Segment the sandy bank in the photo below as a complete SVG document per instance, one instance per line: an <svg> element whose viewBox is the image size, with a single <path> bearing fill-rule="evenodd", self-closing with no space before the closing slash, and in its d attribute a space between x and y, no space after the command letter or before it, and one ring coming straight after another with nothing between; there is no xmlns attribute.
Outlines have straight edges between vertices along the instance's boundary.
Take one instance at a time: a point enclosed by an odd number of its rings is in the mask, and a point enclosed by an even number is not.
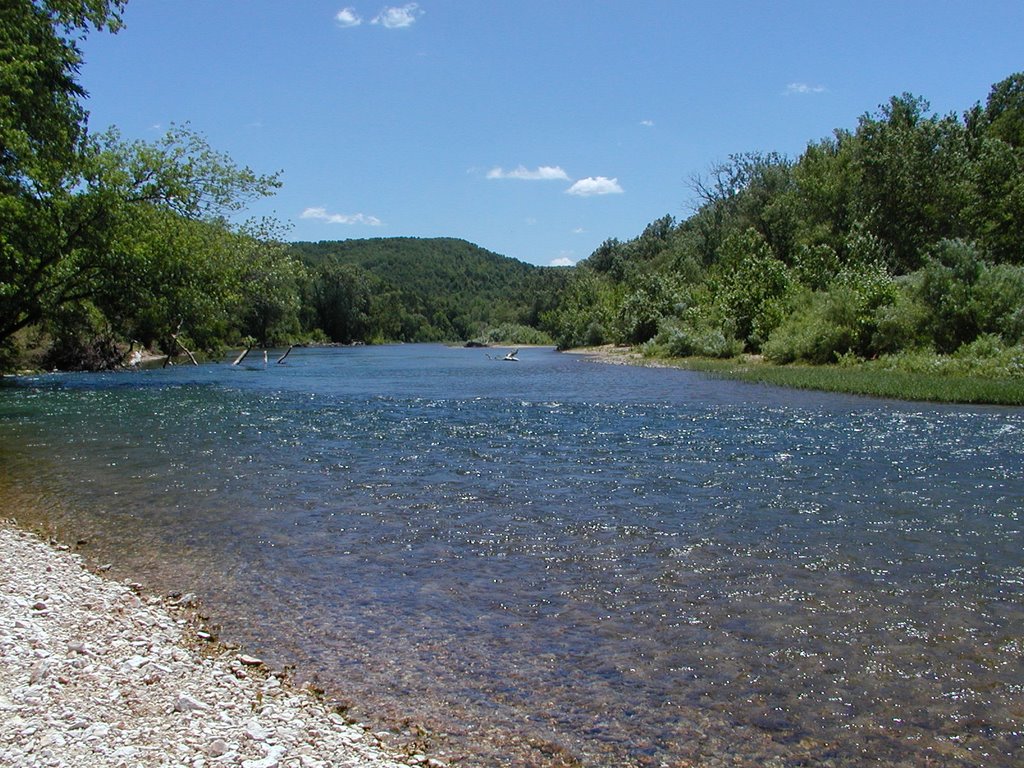
<svg viewBox="0 0 1024 768"><path fill-rule="evenodd" d="M5 522L0 526L0 766L65 766L77 768L156 766L241 766L245 768L332 768L343 766L382 768L444 764L421 756L390 755L366 728L350 723L309 691L292 688L251 658L225 650L198 651L189 641L192 625L157 598L142 598L127 586L107 580L84 569L78 556L54 549Z"/></svg>

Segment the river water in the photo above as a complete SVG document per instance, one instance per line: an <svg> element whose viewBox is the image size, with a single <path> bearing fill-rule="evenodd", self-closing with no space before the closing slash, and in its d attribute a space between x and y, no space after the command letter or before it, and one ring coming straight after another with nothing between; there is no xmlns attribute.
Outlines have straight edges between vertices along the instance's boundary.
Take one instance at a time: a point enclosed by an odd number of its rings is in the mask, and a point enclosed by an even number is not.
<svg viewBox="0 0 1024 768"><path fill-rule="evenodd" d="M937 406L799 392L719 380L686 371L603 365L544 349L523 349L518 363L492 361L485 350L411 346L296 350L283 365L185 367L114 374L25 376L0 385L0 489L9 507L81 544L83 554L154 590L197 593L224 638L313 683L375 729L455 765L592 766L778 765L1012 766L1024 750L1024 409Z"/></svg>

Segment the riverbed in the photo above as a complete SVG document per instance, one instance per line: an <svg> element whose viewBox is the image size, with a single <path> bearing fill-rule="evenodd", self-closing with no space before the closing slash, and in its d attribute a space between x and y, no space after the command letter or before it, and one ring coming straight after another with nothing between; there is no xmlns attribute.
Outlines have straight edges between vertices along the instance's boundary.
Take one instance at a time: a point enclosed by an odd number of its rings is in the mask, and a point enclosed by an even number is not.
<svg viewBox="0 0 1024 768"><path fill-rule="evenodd" d="M7 497L93 560L158 592L195 592L222 636L322 687L341 704L402 739L432 743L469 765L851 765L1014 765L1024 737L1024 410L938 406L802 392L717 380L687 371L600 365L545 349L523 349L512 363L481 350L409 346L294 351L284 365L215 365L97 375L72 374L19 378L0 387L0 457Z"/></svg>

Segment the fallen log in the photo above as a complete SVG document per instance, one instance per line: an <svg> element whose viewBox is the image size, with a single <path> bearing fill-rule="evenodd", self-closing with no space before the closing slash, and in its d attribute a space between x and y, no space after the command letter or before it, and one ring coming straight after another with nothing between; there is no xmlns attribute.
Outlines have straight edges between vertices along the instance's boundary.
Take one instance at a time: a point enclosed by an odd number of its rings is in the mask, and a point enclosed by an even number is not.
<svg viewBox="0 0 1024 768"><path fill-rule="evenodd" d="M197 366L199 365L196 359L191 351L185 347L176 334L173 337L173 339L178 346L187 354L193 365Z"/></svg>
<svg viewBox="0 0 1024 768"><path fill-rule="evenodd" d="M231 365L236 366L242 362L249 353L253 347L255 343L250 343L242 352L232 363Z"/></svg>

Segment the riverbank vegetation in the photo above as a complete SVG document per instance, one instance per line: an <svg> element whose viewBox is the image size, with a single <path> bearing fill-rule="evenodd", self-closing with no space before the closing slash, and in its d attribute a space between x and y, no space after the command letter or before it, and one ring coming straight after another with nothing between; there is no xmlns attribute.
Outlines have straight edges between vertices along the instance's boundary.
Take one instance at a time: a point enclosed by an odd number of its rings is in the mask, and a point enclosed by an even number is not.
<svg viewBox="0 0 1024 768"><path fill-rule="evenodd" d="M987 360L977 361L983 366L981 370L973 364L964 365L963 359L928 354L915 356L921 365L908 365L906 360L888 359L813 365L797 363L786 365L772 364L757 356L742 355L727 359L692 357L667 360L667 364L712 375L752 382L793 388L919 401L1024 406L1024 377L1007 376L999 371L992 371Z"/></svg>
<svg viewBox="0 0 1024 768"><path fill-rule="evenodd" d="M320 329L334 342L427 341L475 340L484 343L552 344L553 340L537 327L542 314L554 308L558 289L564 280L564 271L537 267L486 250L468 242L451 238L379 238L355 240L292 243L291 250L306 267L308 275L306 327Z"/></svg>
<svg viewBox="0 0 1024 768"><path fill-rule="evenodd" d="M690 182L699 203L693 215L680 223L666 215L629 242L608 240L574 270L545 326L563 348L611 343L633 345L655 358L695 358L692 365L784 383L930 399L987 400L996 380L1024 381L1024 74L1015 74L993 86L986 100L960 115L930 115L927 101L909 94L894 97L877 112L863 115L854 130L837 129L832 137L811 143L796 160L770 153L735 155ZM759 356L770 365L700 363L695 360L737 360L743 354ZM927 379L946 380L945 394L919 391ZM976 396L963 391L964 382L981 379ZM855 377L874 380L876 384L852 384ZM812 366L840 366L817 371Z"/></svg>
<svg viewBox="0 0 1024 768"><path fill-rule="evenodd" d="M239 221L248 203L277 190L279 175L257 173L215 150L190 126L175 126L157 142L126 141L114 130L90 132L78 77L82 35L117 32L125 3L118 0L18 0L0 8L0 311L0 370L26 366L94 369L120 366L130 350L217 352L227 345L318 342L452 341L554 343L563 348L609 344L632 345L651 358L732 360L753 354L765 362L758 375L811 381L814 366L839 366L844 381L867 371L880 378L1020 381L1024 376L1024 73L1013 74L992 86L986 98L960 114L934 115L925 99L904 93L791 158L772 153L736 154L690 180L694 211L682 221L664 215L631 241L607 240L575 268L539 268L501 256L461 240L401 238L289 244L275 221ZM769 364L792 370L769 374Z"/></svg>

